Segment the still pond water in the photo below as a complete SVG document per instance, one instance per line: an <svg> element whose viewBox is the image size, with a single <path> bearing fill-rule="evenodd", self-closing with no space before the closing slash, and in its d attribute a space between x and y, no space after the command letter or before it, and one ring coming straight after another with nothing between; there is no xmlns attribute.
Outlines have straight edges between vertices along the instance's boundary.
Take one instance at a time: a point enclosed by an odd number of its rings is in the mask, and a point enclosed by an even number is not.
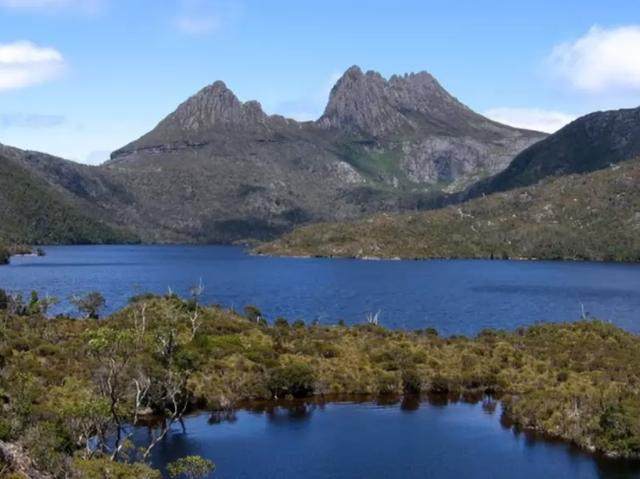
<svg viewBox="0 0 640 479"><path fill-rule="evenodd" d="M147 292L164 293L170 288L182 296L201 279L205 289L203 301L240 309L249 303L258 306L269 320L280 316L330 324L342 319L349 323L362 323L368 313L379 312L380 323L386 327L410 329L434 327L443 334L474 334L486 327L509 329L542 321L572 321L585 314L611 321L628 330L640 333L640 265L556 262L485 261L372 261L254 257L235 247L211 246L69 246L45 248L46 257L14 257L9 266L0 267L0 288L27 293L32 290L62 299L55 312L71 311L69 296L95 290L104 293L110 312L126 304L131 295ZM456 403L445 406L423 402L419 404L335 404L274 408L267 411L238 411L234 420L212 424L207 414L187 418L185 434L178 427L155 451L154 462L159 467L184 454L201 454L217 462L216 478L474 478L537 478L542 477L615 478L640 477L640 466L597 459L567 446L513 433L501 424L499 408L492 412L481 404ZM139 429L136 436L142 440L147 431Z"/></svg>
<svg viewBox="0 0 640 479"><path fill-rule="evenodd" d="M436 405L425 401L390 405L345 403L271 408L265 411L238 411L232 421L212 421L209 414L192 416L186 420L184 433L180 426L175 426L172 433L155 451L152 459L155 466L160 468L184 455L197 454L216 462L217 468L213 477L219 479L299 479L380 479L469 478L482 479L631 478L640 476L640 465L595 458L564 443L551 442L522 433L515 433L500 421L500 407L487 409L486 404L457 403ZM134 439L143 442L148 439L148 430L139 428Z"/></svg>

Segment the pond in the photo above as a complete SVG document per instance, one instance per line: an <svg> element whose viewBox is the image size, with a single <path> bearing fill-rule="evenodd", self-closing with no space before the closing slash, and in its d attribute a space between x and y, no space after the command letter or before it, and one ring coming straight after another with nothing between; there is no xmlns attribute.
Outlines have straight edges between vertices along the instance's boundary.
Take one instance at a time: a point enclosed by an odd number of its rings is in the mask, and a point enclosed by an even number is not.
<svg viewBox="0 0 640 479"><path fill-rule="evenodd" d="M185 422L185 433L178 424L153 453L153 464L160 468L183 455L198 454L215 462L217 468L213 477L220 479L262 479L273 478L338 479L365 478L369 479L454 478L500 479L579 478L623 478L640 477L640 465L597 458L563 443L546 441L528 434L514 432L500 421L501 411L497 403L448 403L419 402L414 400L383 405L371 402L355 403L299 404L290 406L238 411L230 421L214 422L208 413L188 417ZM143 443L150 433L144 428L138 428L134 438Z"/></svg>

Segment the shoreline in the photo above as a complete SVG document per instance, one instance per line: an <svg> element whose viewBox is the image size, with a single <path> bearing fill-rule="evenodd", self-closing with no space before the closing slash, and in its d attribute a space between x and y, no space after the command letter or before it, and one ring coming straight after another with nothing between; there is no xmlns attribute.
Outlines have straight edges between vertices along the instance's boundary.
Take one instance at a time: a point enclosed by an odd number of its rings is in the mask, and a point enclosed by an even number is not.
<svg viewBox="0 0 640 479"><path fill-rule="evenodd" d="M311 406L323 407L330 405L350 407L350 406L367 405L379 407L396 407L404 411L413 412L425 405L433 407L447 407L459 403L482 406L485 402L493 409L491 413L503 428L505 433L518 434L525 434L527 438L546 443L560 445L570 448L570 452L578 453L597 461L607 461L613 464L628 465L640 469L640 455L633 457L623 457L593 448L589 448L540 429L519 426L509 415L502 399L506 394L487 394L483 392L471 393L467 392L458 394L444 393L399 394L374 395L370 394L320 395L274 399L246 399L238 402L233 408L223 409L194 408L184 415L183 420L207 415L212 426L227 422L233 423L237 412L246 412L264 414L279 409L294 411ZM149 415L140 418L138 424L131 424L131 428L157 428L162 420L161 416Z"/></svg>
<svg viewBox="0 0 640 479"><path fill-rule="evenodd" d="M0 314L6 329L4 349L17 352L6 357L6 377L0 377L0 385L6 393L6 421L19 413L22 374L30 374L35 388L29 422L36 424L66 417L57 405L70 400L104 403L114 399L101 388L100 376L117 375L119 387L114 393L121 408L113 419L107 407L97 418L99 424L108 421L110 434L155 413L161 420L161 434L165 434L190 411L219 411L218 415L244 408L265 408L308 403L369 401L395 403L411 397L477 401L488 396L497 399L512 428L537 432L615 460L640 459L639 392L640 337L600 320L535 325L513 331L487 330L470 337L460 336L443 337L429 329L413 331L392 330L370 323L348 326L307 325L280 319L269 325L256 308L247 307L243 315L224 308L198 305L197 298L183 299L173 294L139 297L120 310L101 320L97 311L104 298L97 293L78 298L75 303L84 314L84 321L63 315L47 318L46 303L33 296L27 305L16 298L5 302ZM22 436L19 430L11 430L8 440L19 442ZM107 439L100 439L106 454L109 450Z"/></svg>
<svg viewBox="0 0 640 479"><path fill-rule="evenodd" d="M545 262L597 263L608 264L625 264L636 265L640 264L640 260L636 261L622 261L609 259L595 258L572 258L516 257L495 257L485 256L481 257L475 256L395 256L381 256L337 255L307 254L293 253L289 254L282 252L264 252L254 249L246 251L252 256L272 258L313 259L338 259L364 261L405 261L409 262L450 261L494 261Z"/></svg>

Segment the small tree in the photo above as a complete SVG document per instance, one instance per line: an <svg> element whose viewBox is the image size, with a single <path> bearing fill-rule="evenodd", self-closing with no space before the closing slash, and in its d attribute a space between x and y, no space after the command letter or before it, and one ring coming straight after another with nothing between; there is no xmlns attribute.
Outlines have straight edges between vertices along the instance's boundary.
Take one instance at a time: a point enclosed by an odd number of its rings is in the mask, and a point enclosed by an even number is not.
<svg viewBox="0 0 640 479"><path fill-rule="evenodd" d="M255 306L251 305L247 305L244 309L245 317L251 321L260 324L267 324L263 316L261 311Z"/></svg>
<svg viewBox="0 0 640 479"><path fill-rule="evenodd" d="M83 296L79 297L77 296L73 296L70 301L79 311L85 319L98 319L100 311L103 309L106 304L105 298L98 292L91 292Z"/></svg>
<svg viewBox="0 0 640 479"><path fill-rule="evenodd" d="M41 314L46 315L50 307L58 303L58 300L54 297L48 296L48 295L43 298L39 298L37 291L32 291L28 305L26 305L26 314L32 315L37 314Z"/></svg>
<svg viewBox="0 0 640 479"><path fill-rule="evenodd" d="M4 289L0 289L0 310L4 310L8 309L9 303L10 298L9 297Z"/></svg>
<svg viewBox="0 0 640 479"><path fill-rule="evenodd" d="M169 464L167 467L168 472L171 478L176 478L183 477L187 479L203 479L215 470L215 466L212 461L205 459L200 456L192 456L194 455L181 458Z"/></svg>

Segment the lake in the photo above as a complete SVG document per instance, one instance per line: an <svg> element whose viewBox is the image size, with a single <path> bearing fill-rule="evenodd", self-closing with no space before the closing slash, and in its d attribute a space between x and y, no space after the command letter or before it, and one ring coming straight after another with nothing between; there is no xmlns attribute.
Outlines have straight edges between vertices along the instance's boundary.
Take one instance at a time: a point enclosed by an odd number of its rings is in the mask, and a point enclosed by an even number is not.
<svg viewBox="0 0 640 479"><path fill-rule="evenodd" d="M14 257L9 266L0 266L0 288L27 293L33 289L63 299L56 312L72 311L67 300L71 295L96 290L105 295L110 312L124 305L132 295L144 292L166 293L169 288L182 296L201 279L205 287L203 301L240 309L249 303L258 306L269 320L281 316L288 319L334 323L341 319L349 323L364 322L367 314L379 312L380 323L385 327L410 329L434 327L443 334L473 334L484 328L512 328L541 321L572 321L580 318L583 306L586 313L612 322L630 331L640 332L640 264L460 260L406 261L367 261L347 259L270 258L249 255L242 248L227 246L58 246L45 248L46 257Z"/></svg>
<svg viewBox="0 0 640 479"><path fill-rule="evenodd" d="M362 323L368 313L378 312L383 327L412 329L434 327L444 334L474 334L484 328L513 328L542 321L572 321L584 313L611 321L629 331L640 332L640 264L500 261L362 261L346 259L304 259L249 256L242 248L225 246L61 246L45 248L46 257L14 257L9 266L0 266L0 288L27 293L33 289L62 299L56 312L71 311L69 296L96 290L105 294L110 312L126 304L131 295L147 292L188 294L189 288L201 280L205 287L203 301L240 309L249 303L260 307L269 320L281 316L293 320ZM603 460L576 450L569 445L537 439L525 434L517 434L500 423L500 410L461 402L446 405L421 402L383 405L369 402L299 405L290 408L276 407L261 411L237 410L234 420L211 424L207 413L186 418L186 434L178 427L155 449L153 461L159 468L182 454L200 454L217 462L216 478L440 478L565 478L617 478L640 477L640 466ZM148 432L143 428L136 430L136 439L142 441Z"/></svg>
<svg viewBox="0 0 640 479"><path fill-rule="evenodd" d="M446 405L412 401L390 405L337 403L268 408L263 411L238 411L232 421L212 422L208 414L201 414L185 419L186 433L176 424L173 433L153 451L153 465L160 468L183 455L198 454L210 459L218 465L214 477L218 479L268 479L272 478L339 479L363 478L372 479L452 478L503 479L603 478L607 479L640 477L640 465L595 458L566 444L542 440L527 434L514 432L500 423L500 405L472 404L459 402ZM138 428L133 440L144 441L148 436L148 429Z"/></svg>

